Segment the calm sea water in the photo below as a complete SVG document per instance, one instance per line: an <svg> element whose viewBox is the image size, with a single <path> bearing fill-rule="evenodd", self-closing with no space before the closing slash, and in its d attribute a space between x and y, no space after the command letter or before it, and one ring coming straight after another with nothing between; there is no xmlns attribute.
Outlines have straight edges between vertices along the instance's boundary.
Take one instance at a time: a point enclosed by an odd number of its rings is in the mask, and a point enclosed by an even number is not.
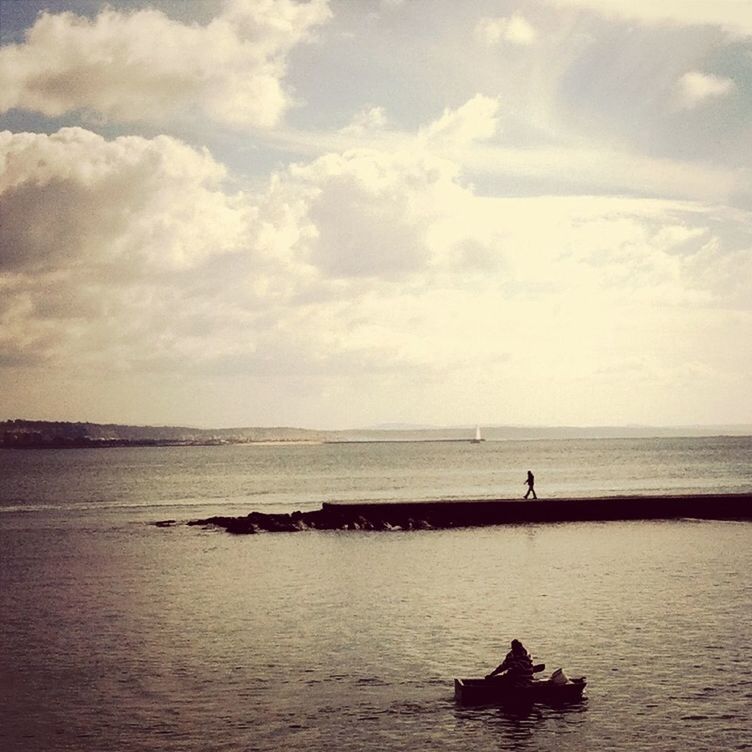
<svg viewBox="0 0 752 752"><path fill-rule="evenodd" d="M87 521L154 519L154 514L182 519L218 513L243 514L250 510L277 511L318 508L322 501L357 501L512 498L524 495L526 471L533 468L539 497L588 496L615 493L752 492L752 437L713 438L507 441L474 445L468 442L331 444L309 445L247 445L214 447L130 448L84 450L0 451L0 515L43 513L42 519Z"/></svg>
<svg viewBox="0 0 752 752"><path fill-rule="evenodd" d="M401 533L317 532L239 537L183 526L161 529L146 523L167 517L182 520L210 513L317 507L323 500L511 497L523 494L525 471L534 469L540 495L752 490L752 438L732 438L391 445L387 444L0 452L0 749L53 751L238 750L739 750L752 748L752 525L693 521L565 524ZM512 636L522 638L537 660L589 679L586 702L566 710L538 707L517 716L500 709L462 709L452 702L452 677L481 675L500 661Z"/></svg>

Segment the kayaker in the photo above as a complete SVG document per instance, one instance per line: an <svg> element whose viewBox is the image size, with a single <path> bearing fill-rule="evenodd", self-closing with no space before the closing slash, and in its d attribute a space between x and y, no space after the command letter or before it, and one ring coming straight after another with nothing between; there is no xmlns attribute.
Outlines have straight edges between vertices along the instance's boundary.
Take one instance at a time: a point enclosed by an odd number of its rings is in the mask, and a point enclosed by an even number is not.
<svg viewBox="0 0 752 752"><path fill-rule="evenodd" d="M514 639L511 643L511 649L507 654L504 660L499 666L486 676L486 680L496 677L507 681L516 686L524 686L530 684L533 679L533 663L530 655L522 643L518 640Z"/></svg>

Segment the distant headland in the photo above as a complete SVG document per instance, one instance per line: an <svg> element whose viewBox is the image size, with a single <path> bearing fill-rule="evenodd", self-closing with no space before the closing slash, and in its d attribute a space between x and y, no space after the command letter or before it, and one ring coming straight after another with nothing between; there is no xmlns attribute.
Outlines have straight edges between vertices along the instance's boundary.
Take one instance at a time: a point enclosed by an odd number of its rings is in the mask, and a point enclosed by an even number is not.
<svg viewBox="0 0 752 752"><path fill-rule="evenodd" d="M84 448L138 446L218 446L236 444L279 442L299 443L304 442L316 443L327 440L327 432L285 427L255 428L206 429L169 426L139 426L82 422L60 422L16 419L0 422L0 447L25 449L44 448Z"/></svg>
<svg viewBox="0 0 752 752"><path fill-rule="evenodd" d="M321 430L291 427L251 427L211 429L169 426L145 426L15 419L0 422L0 448L29 449L121 447L126 446L217 446L241 444L276 444L382 442L476 442L476 426L430 427L384 427L338 430ZM567 426L550 427L540 426L486 426L482 428L485 441L564 439L643 438L655 437L752 436L752 425L720 425L715 426L681 426L665 427L643 426L609 426L589 427Z"/></svg>

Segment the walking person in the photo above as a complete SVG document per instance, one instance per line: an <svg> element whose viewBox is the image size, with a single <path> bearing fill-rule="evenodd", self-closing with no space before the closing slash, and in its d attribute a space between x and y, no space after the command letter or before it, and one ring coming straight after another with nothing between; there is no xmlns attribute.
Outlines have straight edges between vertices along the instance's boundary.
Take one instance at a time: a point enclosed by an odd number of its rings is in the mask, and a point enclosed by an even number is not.
<svg viewBox="0 0 752 752"><path fill-rule="evenodd" d="M527 475L526 481L524 483L528 486L528 490L524 497L526 500L532 492L533 499L537 499L536 493L534 489L534 482L535 480L532 471L528 470Z"/></svg>

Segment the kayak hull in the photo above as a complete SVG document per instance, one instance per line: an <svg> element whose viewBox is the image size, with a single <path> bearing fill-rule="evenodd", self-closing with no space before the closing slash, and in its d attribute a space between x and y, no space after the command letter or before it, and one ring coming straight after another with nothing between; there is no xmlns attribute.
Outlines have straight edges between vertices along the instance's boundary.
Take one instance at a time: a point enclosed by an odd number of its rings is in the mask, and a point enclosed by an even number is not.
<svg viewBox="0 0 752 752"><path fill-rule="evenodd" d="M544 680L535 681L524 687L515 686L504 680L492 679L454 679L455 700L462 705L519 704L543 703L552 705L573 703L581 700L587 683L583 677L560 683Z"/></svg>

